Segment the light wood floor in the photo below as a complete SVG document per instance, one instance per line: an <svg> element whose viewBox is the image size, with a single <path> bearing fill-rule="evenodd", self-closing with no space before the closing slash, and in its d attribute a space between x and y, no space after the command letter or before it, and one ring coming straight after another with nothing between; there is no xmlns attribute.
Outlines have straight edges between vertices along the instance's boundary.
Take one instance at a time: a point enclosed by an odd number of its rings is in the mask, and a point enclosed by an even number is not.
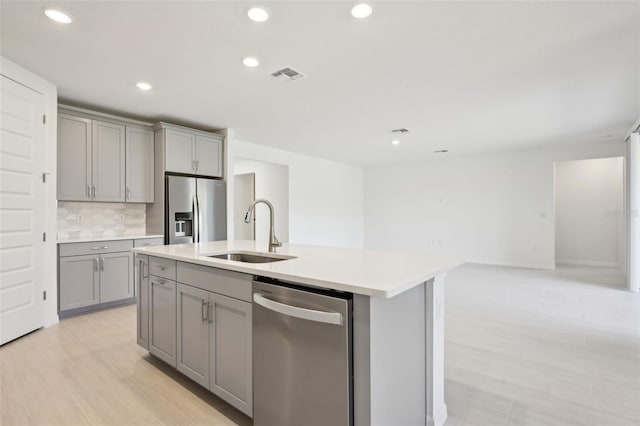
<svg viewBox="0 0 640 426"><path fill-rule="evenodd" d="M446 426L555 425L621 426L640 425L640 295L622 291L622 277L613 270L562 268L556 271L540 271L472 265L466 265L449 273L446 284L446 342L445 391L449 414ZM140 425L154 424L190 425L251 425L249 419L189 380L152 358L135 344L135 305L62 320L59 325L38 331L0 348L0 421L1 425Z"/></svg>
<svg viewBox="0 0 640 426"><path fill-rule="evenodd" d="M471 425L572 425L611 426L640 425L640 294L627 292L623 287L623 277L613 269L562 267L555 271L540 271L472 265L466 265L451 272L446 281L446 309L445 398L449 413L448 426Z"/></svg>
<svg viewBox="0 0 640 426"><path fill-rule="evenodd" d="M37 331L0 348L0 424L4 426L15 425L194 425L251 425L251 420L197 385L150 356L136 344L135 325L135 305L123 307L61 320L59 325Z"/></svg>

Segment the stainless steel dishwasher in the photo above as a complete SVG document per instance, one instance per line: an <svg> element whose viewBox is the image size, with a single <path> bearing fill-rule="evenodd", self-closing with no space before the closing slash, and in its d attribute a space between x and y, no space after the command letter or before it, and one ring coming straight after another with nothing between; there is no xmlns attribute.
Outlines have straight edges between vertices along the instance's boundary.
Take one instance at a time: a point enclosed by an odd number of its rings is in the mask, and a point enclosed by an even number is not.
<svg viewBox="0 0 640 426"><path fill-rule="evenodd" d="M352 294L310 289L298 286L259 280L253 282L253 352L254 426L347 426L353 424L352 335Z"/></svg>

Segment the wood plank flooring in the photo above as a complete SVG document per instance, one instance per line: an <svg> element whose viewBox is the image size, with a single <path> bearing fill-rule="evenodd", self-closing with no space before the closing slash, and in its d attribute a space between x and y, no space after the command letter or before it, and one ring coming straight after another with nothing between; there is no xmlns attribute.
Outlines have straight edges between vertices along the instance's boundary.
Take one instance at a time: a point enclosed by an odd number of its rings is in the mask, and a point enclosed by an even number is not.
<svg viewBox="0 0 640 426"><path fill-rule="evenodd" d="M449 415L447 426L470 425L568 425L613 426L640 425L640 295L623 290L624 278L615 269L562 267L554 271L543 271L473 265L466 265L449 273L446 284L446 305L445 394Z"/></svg>
<svg viewBox="0 0 640 426"><path fill-rule="evenodd" d="M136 344L135 327L135 304L62 320L59 325L37 331L0 348L0 425L235 425L252 425L251 420L205 390L150 355Z"/></svg>
<svg viewBox="0 0 640 426"><path fill-rule="evenodd" d="M449 414L448 426L472 425L487 426L514 425L568 425L613 426L640 425L640 295L622 290L622 277L614 270L590 268L561 268L555 271L542 271L473 265L465 265L449 274L446 284L446 306L445 391ZM35 332L0 348L0 421L1 425L251 425L251 420L205 390L150 356L135 344L135 305L65 319L58 325Z"/></svg>

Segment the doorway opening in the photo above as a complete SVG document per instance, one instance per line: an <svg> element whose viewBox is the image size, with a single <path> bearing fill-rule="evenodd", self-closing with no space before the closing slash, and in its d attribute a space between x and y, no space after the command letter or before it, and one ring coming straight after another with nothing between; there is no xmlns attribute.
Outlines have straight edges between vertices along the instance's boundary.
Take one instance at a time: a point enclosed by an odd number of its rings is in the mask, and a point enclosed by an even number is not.
<svg viewBox="0 0 640 426"><path fill-rule="evenodd" d="M619 157L555 162L555 261L557 267L583 271L585 275L603 275L598 273L609 270L607 285L624 286L624 272L626 268L626 233L624 185L624 157Z"/></svg>

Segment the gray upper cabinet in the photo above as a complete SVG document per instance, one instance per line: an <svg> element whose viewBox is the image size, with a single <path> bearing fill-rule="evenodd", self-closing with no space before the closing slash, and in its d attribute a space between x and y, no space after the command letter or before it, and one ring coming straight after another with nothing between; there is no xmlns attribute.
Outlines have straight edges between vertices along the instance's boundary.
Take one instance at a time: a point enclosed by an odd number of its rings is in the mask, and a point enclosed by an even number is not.
<svg viewBox="0 0 640 426"><path fill-rule="evenodd" d="M195 159L196 163L196 174L201 175L215 177L222 177L222 137L209 137L198 135L196 138Z"/></svg>
<svg viewBox="0 0 640 426"><path fill-rule="evenodd" d="M150 203L154 201L154 136L152 130L138 127L126 126L126 201L129 202Z"/></svg>
<svg viewBox="0 0 640 426"><path fill-rule="evenodd" d="M57 196L60 201L148 202L154 202L154 147L153 132L150 128L135 124L130 126L125 124L126 118L122 122L101 120L97 116L80 112L71 113L65 109L58 114L58 181Z"/></svg>
<svg viewBox="0 0 640 426"><path fill-rule="evenodd" d="M92 128L90 119L64 114L58 114L58 138L57 173L58 177L57 196L58 200L83 201L90 201L92 196L92 145L91 136Z"/></svg>
<svg viewBox="0 0 640 426"><path fill-rule="evenodd" d="M194 151L196 135L171 129L167 129L165 133L165 140L166 158L165 171L172 172L190 174L195 173L195 156Z"/></svg>
<svg viewBox="0 0 640 426"><path fill-rule="evenodd" d="M93 201L125 202L125 126L116 124L98 121L94 120L92 124L93 159L92 163L93 175Z"/></svg>
<svg viewBox="0 0 640 426"><path fill-rule="evenodd" d="M200 175L214 177L223 177L222 163L223 137L219 135L172 125L164 123L158 123L154 127L165 147L165 170L169 172Z"/></svg>

